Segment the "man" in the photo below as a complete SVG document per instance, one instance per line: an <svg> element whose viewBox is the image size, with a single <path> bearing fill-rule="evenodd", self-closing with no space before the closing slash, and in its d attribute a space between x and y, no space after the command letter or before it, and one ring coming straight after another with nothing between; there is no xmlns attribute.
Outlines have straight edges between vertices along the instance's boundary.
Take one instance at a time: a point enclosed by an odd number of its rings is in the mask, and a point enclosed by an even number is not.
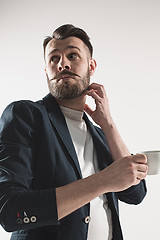
<svg viewBox="0 0 160 240"><path fill-rule="evenodd" d="M2 115L0 126L1 131L0 140L0 204L1 210L0 215L1 223L6 231L13 231L12 240L100 240L119 240L123 238L118 216L118 199L130 204L137 204L142 201L146 193L146 189L144 179L147 173L146 156L141 154L132 156L123 142L119 134L110 114L108 100L103 86L96 83L90 84L90 79L96 68L96 62L92 57L93 49L88 36L83 30L70 25L64 25L55 30L52 37L47 37L44 42L44 55L46 67L45 69L50 93L42 100L37 102L27 101L19 101L11 104L7 107ZM96 108L94 111L85 103L87 95L92 97L95 101ZM95 127L89 120L84 111L88 113L99 127Z"/></svg>

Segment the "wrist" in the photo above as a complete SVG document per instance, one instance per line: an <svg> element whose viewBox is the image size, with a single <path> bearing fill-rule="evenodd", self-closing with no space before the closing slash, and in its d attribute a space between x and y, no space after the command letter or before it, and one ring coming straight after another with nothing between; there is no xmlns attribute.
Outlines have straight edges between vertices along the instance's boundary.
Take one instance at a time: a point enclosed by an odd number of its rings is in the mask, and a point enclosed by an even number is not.
<svg viewBox="0 0 160 240"><path fill-rule="evenodd" d="M101 120L101 125L99 126L103 129L102 130L108 129L106 130L114 128L115 126L114 122L111 116L109 115L107 115L107 118L106 116L102 122Z"/></svg>

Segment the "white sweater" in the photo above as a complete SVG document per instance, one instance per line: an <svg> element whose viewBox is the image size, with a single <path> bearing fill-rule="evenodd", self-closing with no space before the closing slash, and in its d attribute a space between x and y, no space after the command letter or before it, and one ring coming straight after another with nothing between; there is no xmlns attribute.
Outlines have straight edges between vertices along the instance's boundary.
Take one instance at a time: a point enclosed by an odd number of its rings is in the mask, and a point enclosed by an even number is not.
<svg viewBox="0 0 160 240"><path fill-rule="evenodd" d="M61 106L61 109L65 117L70 134L78 157L79 163L83 178L87 177L99 171L98 167L97 158L92 139L90 132L87 129L86 123L83 119L83 112L78 111L67 108ZM102 195L90 201L90 214L91 220L89 224L88 236L87 240L112 240L112 227L111 212L108 207L107 200L106 196Z"/></svg>

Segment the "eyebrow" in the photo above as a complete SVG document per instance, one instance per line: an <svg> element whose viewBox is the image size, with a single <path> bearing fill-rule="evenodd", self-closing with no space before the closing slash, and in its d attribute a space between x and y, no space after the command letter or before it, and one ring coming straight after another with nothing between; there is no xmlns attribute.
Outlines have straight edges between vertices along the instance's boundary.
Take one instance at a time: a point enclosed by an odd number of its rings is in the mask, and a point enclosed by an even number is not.
<svg viewBox="0 0 160 240"><path fill-rule="evenodd" d="M72 45L69 45L65 48L68 49L76 49L80 52L81 52L80 48L76 46ZM56 48L52 50L48 55L49 56L58 51L60 50Z"/></svg>

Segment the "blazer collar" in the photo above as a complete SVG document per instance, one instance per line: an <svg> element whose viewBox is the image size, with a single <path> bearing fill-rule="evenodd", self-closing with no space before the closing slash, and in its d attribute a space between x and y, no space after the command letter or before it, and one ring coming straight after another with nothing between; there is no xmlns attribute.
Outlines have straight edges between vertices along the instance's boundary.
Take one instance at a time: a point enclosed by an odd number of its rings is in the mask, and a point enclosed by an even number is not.
<svg viewBox="0 0 160 240"><path fill-rule="evenodd" d="M71 137L71 136L68 129L65 118L59 106L59 105L55 99L51 94L49 94L43 98L43 101L48 113L49 118L51 122L55 128L61 139L71 158L73 163L76 170L77 171L78 169L78 177L81 178L82 178L82 174L81 172L79 163Z"/></svg>

